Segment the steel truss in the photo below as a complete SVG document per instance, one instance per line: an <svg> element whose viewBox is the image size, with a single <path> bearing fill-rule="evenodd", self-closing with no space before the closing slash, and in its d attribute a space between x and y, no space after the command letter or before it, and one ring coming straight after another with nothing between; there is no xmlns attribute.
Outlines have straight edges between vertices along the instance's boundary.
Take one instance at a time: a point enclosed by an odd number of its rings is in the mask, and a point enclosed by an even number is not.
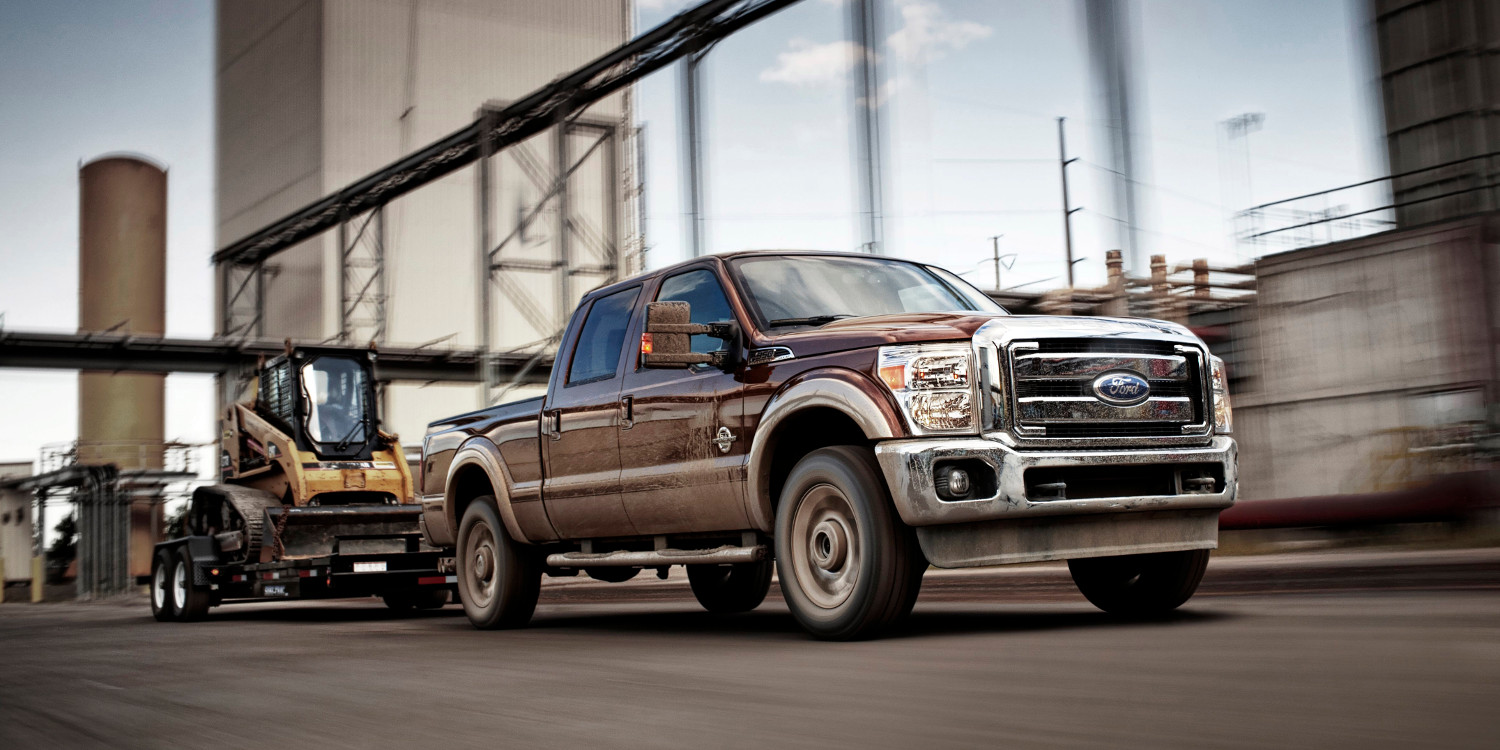
<svg viewBox="0 0 1500 750"><path fill-rule="evenodd" d="M385 206L381 205L352 221L339 223L340 273L339 342L344 344L381 343L385 341L387 330L387 292L385 268L386 238Z"/></svg>
<svg viewBox="0 0 1500 750"><path fill-rule="evenodd" d="M626 248L638 252L636 262L643 266L644 240L621 240L622 223L636 236L645 223L638 216L621 217L621 197L641 197L635 172L640 158L639 143L621 147L628 128L629 85L799 0L709 0L687 10L569 74L507 106L483 108L473 123L214 253L213 262L224 267L224 336L259 337L264 329L264 270L266 259L336 226L340 228L341 287L339 340L349 343L368 334L377 342L385 336L385 238L382 209L398 197L476 162L479 252L479 354L487 359L493 343L491 286L497 287L537 331L551 333L517 376L528 377L558 337L570 312L574 275L592 275L608 283L630 264ZM492 183L490 160L508 148L544 195L508 237L492 245L491 226ZM577 169L597 151L606 162L608 207L603 227L592 226L571 209L568 186ZM502 253L546 208L554 220L551 261L502 257ZM580 115L590 106L622 90L627 98L624 121L594 122ZM520 274L552 275L554 303L551 315L529 294ZM552 170L545 169L526 148L526 140L553 129ZM486 403L499 396L499 367L485 366ZM573 158L572 137L581 134L595 137L577 159ZM351 222L367 216L349 241ZM372 221L376 231L362 245Z"/></svg>

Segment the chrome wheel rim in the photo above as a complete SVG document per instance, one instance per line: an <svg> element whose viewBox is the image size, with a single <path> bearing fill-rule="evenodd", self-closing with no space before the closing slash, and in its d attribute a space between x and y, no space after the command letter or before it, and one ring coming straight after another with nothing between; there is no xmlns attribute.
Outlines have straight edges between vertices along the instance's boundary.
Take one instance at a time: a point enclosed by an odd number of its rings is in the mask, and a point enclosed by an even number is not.
<svg viewBox="0 0 1500 750"><path fill-rule="evenodd" d="M465 555L465 587L473 604L481 608L488 607L493 600L498 583L497 567L498 561L498 546L492 530L486 525L481 523L476 525L470 533L468 548Z"/></svg>
<svg viewBox="0 0 1500 750"><path fill-rule="evenodd" d="M155 570L152 577L152 598L154 606L158 610L164 609L166 605L166 574L164 565L158 565Z"/></svg>
<svg viewBox="0 0 1500 750"><path fill-rule="evenodd" d="M807 490L797 504L793 519L790 550L793 571L800 589L814 605L824 609L835 609L848 600L858 581L862 555L858 539L858 528L851 503L841 490L829 484L819 484Z"/></svg>
<svg viewBox="0 0 1500 750"><path fill-rule="evenodd" d="M187 589L186 572L187 564L180 561L175 567L174 572L174 582L173 586L174 590L176 606L180 608L185 605Z"/></svg>

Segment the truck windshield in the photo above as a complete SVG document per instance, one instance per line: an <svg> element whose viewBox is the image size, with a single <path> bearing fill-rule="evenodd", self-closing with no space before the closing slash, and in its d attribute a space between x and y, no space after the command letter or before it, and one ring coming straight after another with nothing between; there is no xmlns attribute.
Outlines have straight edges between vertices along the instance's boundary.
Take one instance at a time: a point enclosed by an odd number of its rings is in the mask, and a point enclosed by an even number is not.
<svg viewBox="0 0 1500 750"><path fill-rule="evenodd" d="M832 256L749 256L732 261L762 322L771 327L820 325L842 318L905 313L969 311L1004 314L1004 309L976 289L946 271L903 261Z"/></svg>
<svg viewBox="0 0 1500 750"><path fill-rule="evenodd" d="M316 443L333 446L336 451L342 451L352 445L363 446L367 440L368 421L366 413L365 393L367 388L365 371L359 362L339 357L319 357L301 367L301 378L307 403L306 426L308 439Z"/></svg>

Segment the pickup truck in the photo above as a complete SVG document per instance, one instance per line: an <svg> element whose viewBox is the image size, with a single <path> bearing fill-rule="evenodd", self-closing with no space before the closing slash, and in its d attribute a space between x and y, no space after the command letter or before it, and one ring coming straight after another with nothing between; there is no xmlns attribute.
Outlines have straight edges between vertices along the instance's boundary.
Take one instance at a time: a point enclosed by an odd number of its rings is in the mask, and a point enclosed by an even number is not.
<svg viewBox="0 0 1500 750"><path fill-rule="evenodd" d="M1236 454L1224 366L1191 331L1177 324L1143 319L1010 315L983 293L941 267L883 257L821 252L743 252L700 258L601 287L585 295L563 334L546 395L432 422L425 437L419 477L423 532L430 544L452 549L458 592L468 618L478 628L516 627L530 621L543 573L623 582L642 570L684 565L695 598L713 613L747 612L765 600L774 570L792 616L814 637L841 640L873 636L909 615L927 567L952 568L1066 559L1081 594L1106 612L1143 617L1176 609L1194 593L1217 541L1218 514L1236 498Z"/></svg>

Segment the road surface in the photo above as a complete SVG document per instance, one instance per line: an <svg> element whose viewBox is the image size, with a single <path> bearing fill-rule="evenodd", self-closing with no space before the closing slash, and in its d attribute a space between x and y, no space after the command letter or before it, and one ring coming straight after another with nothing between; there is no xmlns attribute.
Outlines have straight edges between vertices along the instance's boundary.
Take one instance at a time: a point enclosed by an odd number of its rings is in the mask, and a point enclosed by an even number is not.
<svg viewBox="0 0 1500 750"><path fill-rule="evenodd" d="M754 613L729 618L705 614L692 602L680 577L609 585L549 579L533 628L506 632L475 632L457 608L398 618L373 601L226 605L201 624L173 625L152 622L145 601L0 606L0 747L344 748L349 747L1191 747L1496 747L1500 733L1500 550L1466 552L1308 555L1215 559L1200 595L1172 617L1156 622L1121 622L1095 611L1072 590L1062 565L930 574L909 627L881 641L845 644L812 642L799 631L776 594Z"/></svg>

